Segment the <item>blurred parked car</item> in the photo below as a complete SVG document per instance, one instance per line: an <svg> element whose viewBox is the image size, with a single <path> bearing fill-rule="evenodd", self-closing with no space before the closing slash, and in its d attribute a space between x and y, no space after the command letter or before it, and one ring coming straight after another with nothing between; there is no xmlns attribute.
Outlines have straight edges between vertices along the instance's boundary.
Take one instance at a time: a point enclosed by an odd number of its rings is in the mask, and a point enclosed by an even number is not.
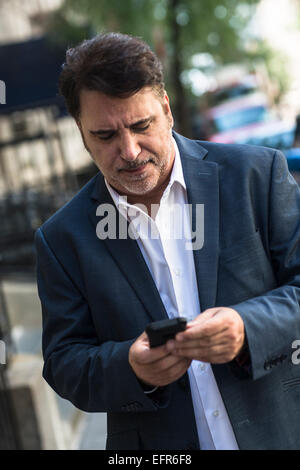
<svg viewBox="0 0 300 470"><path fill-rule="evenodd" d="M260 91L258 85L257 79L255 75L249 74L238 80L233 81L229 84L221 86L214 90L206 94L206 99L209 106L212 107L216 106L226 101L238 98L256 93Z"/></svg>
<svg viewBox="0 0 300 470"><path fill-rule="evenodd" d="M202 118L202 129L203 133L200 138L214 142L225 143L234 143L254 145L258 145L276 148L283 150L291 147L293 143L296 123L279 119L269 108L267 99L263 93L257 93L243 97L229 100L204 112Z"/></svg>
<svg viewBox="0 0 300 470"><path fill-rule="evenodd" d="M203 135L205 139L215 142L230 143L234 143L240 131L247 131L248 133L256 126L270 119L270 114L266 97L262 93L257 93L249 96L232 99L225 102L217 106L211 108L204 112L202 117L203 121L202 125Z"/></svg>
<svg viewBox="0 0 300 470"><path fill-rule="evenodd" d="M274 148L282 150L290 149L293 143L294 137L295 128L295 124L292 122L276 119L265 122L253 128L248 133L248 130L237 135L235 142L243 144L256 145Z"/></svg>
<svg viewBox="0 0 300 470"><path fill-rule="evenodd" d="M192 128L193 138L203 140L211 140L211 136L217 134L226 132L232 129L235 129L253 122L260 121L265 118L265 114L268 108L268 101L266 96L259 87L257 78L254 74L249 74L240 79L221 86L204 94L201 99L198 105L198 110L194 110L192 122Z"/></svg>

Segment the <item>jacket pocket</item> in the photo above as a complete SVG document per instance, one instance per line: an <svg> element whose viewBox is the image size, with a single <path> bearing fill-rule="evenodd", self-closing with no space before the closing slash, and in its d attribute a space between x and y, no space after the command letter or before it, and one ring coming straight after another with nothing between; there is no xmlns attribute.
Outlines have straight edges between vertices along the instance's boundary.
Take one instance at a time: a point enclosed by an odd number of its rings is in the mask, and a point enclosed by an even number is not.
<svg viewBox="0 0 300 470"><path fill-rule="evenodd" d="M284 380L282 380L283 391L286 392L291 390L295 390L299 395L300 393L300 377L295 377L290 379Z"/></svg>

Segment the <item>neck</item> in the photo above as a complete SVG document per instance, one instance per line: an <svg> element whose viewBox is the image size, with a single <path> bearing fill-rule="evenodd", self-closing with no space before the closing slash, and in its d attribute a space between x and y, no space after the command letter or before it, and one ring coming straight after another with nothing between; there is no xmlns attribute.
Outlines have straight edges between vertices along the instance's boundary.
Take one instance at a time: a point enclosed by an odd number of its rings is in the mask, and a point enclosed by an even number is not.
<svg viewBox="0 0 300 470"><path fill-rule="evenodd" d="M165 183L152 194L134 195L127 195L127 201L131 204L140 204L144 205L147 209L147 214L153 218L155 218L157 212L160 204L160 201L164 191L167 186L169 182L169 177Z"/></svg>

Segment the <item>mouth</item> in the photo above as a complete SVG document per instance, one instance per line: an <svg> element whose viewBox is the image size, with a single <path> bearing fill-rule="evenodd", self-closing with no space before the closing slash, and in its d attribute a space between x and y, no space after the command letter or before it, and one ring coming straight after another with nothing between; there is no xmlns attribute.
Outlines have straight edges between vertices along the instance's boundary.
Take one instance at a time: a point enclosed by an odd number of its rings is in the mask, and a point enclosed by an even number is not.
<svg viewBox="0 0 300 470"><path fill-rule="evenodd" d="M123 172L124 172L128 174L138 175L142 173L144 173L143 172L148 164L149 163L151 163L148 161L144 163L139 165L138 167L130 168L126 168L119 170Z"/></svg>

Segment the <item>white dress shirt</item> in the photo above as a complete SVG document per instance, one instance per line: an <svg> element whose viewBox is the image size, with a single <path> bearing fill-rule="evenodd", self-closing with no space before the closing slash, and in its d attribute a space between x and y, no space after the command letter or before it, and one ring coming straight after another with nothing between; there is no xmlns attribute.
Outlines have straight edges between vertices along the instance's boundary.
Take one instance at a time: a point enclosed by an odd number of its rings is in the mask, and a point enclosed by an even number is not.
<svg viewBox="0 0 300 470"><path fill-rule="evenodd" d="M105 180L106 185L118 209L130 222L130 226L139 246L159 292L167 313L170 318L179 316L186 317L188 321L193 319L201 312L200 307L193 255L193 250L186 250L186 245L191 239L191 230L186 189L178 147L174 139L175 159L169 183L163 194L155 220L147 215L143 210L127 203L127 198L118 194ZM234 450L239 449L219 390L210 364L193 360L188 370L189 377L200 446L204 450Z"/></svg>

